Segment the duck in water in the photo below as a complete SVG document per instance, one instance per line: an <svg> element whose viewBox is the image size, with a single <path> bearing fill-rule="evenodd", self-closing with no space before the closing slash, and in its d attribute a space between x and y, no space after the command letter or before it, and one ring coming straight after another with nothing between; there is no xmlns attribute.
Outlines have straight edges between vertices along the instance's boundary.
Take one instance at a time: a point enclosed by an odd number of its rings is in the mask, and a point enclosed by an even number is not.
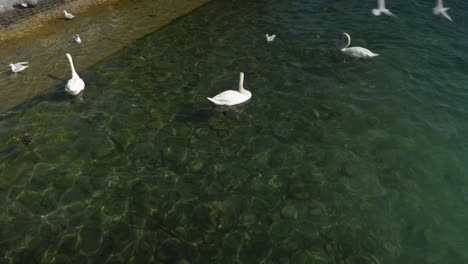
<svg viewBox="0 0 468 264"><path fill-rule="evenodd" d="M27 133L28 132L23 132L23 136L22 134L20 138L22 143L26 145L28 145L32 143L32 136Z"/></svg>

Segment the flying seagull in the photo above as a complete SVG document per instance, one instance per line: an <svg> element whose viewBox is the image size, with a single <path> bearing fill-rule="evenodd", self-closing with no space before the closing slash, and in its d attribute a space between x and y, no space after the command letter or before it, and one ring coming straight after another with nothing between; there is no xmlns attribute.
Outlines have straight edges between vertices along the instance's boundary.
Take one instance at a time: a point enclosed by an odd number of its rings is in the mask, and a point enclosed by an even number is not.
<svg viewBox="0 0 468 264"><path fill-rule="evenodd" d="M436 15L441 15L447 19L453 22L453 21L449 15L447 14L447 10L451 9L449 8L445 8L443 5L443 4L442 0L436 0L436 5L433 9L433 14Z"/></svg>
<svg viewBox="0 0 468 264"><path fill-rule="evenodd" d="M385 8L385 0L377 0L378 5L377 9L372 9L372 13L376 16L380 16L382 13L387 15L396 17L393 13L388 10L390 9Z"/></svg>

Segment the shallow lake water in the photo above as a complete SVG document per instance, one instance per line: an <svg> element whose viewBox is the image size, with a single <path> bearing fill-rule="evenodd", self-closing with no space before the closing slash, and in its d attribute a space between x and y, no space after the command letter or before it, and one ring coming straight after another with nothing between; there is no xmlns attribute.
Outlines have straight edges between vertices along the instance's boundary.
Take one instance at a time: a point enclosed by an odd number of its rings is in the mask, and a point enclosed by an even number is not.
<svg viewBox="0 0 468 264"><path fill-rule="evenodd" d="M279 1L214 1L141 39L80 73L87 85L82 97L72 99L63 92L64 80L43 93L0 115L0 258L5 263L343 263L467 263L466 239L468 215L468 142L467 137L468 70L467 2L447 1L454 23L431 14L432 1L387 1L388 6L399 18L371 16L372 3L353 1ZM227 89L236 89L240 71L245 72L245 87L254 94L249 102L234 108L215 107L206 98ZM345 59L339 50L338 37L342 31L350 33L353 46L362 46L382 55L367 61ZM19 139L24 130L32 136L32 143L24 146ZM277 33L273 43L266 43L265 33Z"/></svg>

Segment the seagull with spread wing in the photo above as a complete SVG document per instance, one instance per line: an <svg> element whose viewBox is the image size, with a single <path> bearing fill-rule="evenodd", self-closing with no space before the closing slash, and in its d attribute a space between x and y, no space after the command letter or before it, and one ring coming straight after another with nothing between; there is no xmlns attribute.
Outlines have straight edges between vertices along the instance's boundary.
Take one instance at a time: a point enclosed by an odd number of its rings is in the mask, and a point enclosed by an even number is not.
<svg viewBox="0 0 468 264"><path fill-rule="evenodd" d="M396 17L393 13L388 10L390 9L385 8L385 0L379 0L377 1L378 5L377 9L372 9L372 13L376 16L380 16L383 12L383 14Z"/></svg>
<svg viewBox="0 0 468 264"><path fill-rule="evenodd" d="M447 14L447 10L451 9L443 6L443 4L442 0L436 0L436 5L433 9L433 14L436 15L440 15L453 22L453 21L449 15Z"/></svg>

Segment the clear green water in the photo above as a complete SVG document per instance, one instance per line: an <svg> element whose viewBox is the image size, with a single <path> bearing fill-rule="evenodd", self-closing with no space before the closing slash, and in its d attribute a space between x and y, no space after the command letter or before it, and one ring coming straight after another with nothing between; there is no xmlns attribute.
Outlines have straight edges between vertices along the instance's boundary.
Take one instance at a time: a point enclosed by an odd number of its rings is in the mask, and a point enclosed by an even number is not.
<svg viewBox="0 0 468 264"><path fill-rule="evenodd" d="M0 115L0 255L2 263L331 263L343 264L372 263L467 263L468 179L467 70L468 56L467 3L446 0L455 24L431 15L432 1L388 1L388 5L400 18L374 17L370 14L373 4L354 1L236 1L213 2L151 34L80 74L88 86L82 100L71 100L63 91L64 82L57 86L56 91L35 98ZM251 102L234 109L217 109L205 98L237 86L238 71L246 72L245 86L254 93ZM353 36L352 45L366 47L382 56L369 61L344 60L338 49L337 37L344 30ZM26 130L33 136L33 143L25 146L17 138ZM278 33L276 41L267 45L264 33Z"/></svg>

